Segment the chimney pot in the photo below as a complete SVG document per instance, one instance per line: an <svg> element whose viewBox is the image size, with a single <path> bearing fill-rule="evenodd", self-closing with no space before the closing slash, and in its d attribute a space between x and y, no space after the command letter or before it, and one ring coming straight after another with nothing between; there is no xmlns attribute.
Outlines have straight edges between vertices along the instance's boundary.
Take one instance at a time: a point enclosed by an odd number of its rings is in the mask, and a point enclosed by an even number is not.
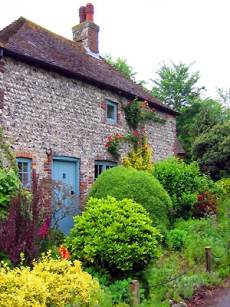
<svg viewBox="0 0 230 307"><path fill-rule="evenodd" d="M89 3L86 5L86 21L91 22L95 21L94 20L94 8L93 4Z"/></svg>
<svg viewBox="0 0 230 307"><path fill-rule="evenodd" d="M90 3L89 3L85 6L81 6L79 10L80 23L72 28L73 34L73 40L81 44L84 48L88 54L90 54L95 57L99 58L99 52L98 39L99 27L94 22L94 6Z"/></svg>
<svg viewBox="0 0 230 307"><path fill-rule="evenodd" d="M81 6L79 10L79 14L80 22L81 23L86 21L86 8L83 6Z"/></svg>

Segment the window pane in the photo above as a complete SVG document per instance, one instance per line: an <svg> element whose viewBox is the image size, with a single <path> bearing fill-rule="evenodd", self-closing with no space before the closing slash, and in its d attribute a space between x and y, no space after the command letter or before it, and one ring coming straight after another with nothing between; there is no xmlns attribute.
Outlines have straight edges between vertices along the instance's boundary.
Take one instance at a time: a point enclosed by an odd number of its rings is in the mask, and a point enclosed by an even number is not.
<svg viewBox="0 0 230 307"><path fill-rule="evenodd" d="M98 175L100 175L102 173L103 169L103 165L98 165Z"/></svg>
<svg viewBox="0 0 230 307"><path fill-rule="evenodd" d="M98 171L98 165L95 165L95 180L97 178L99 174Z"/></svg>
<svg viewBox="0 0 230 307"><path fill-rule="evenodd" d="M22 165L22 171L24 172L28 172L28 163L27 162L23 162Z"/></svg>
<svg viewBox="0 0 230 307"><path fill-rule="evenodd" d="M115 164L117 163L109 162L98 161L97 163L96 161L95 168L95 179L104 171L113 167L117 165Z"/></svg>
<svg viewBox="0 0 230 307"><path fill-rule="evenodd" d="M107 118L110 119L115 120L115 106L113 105L107 104Z"/></svg>
<svg viewBox="0 0 230 307"><path fill-rule="evenodd" d="M23 173L19 172L19 176L21 183L22 181L22 174Z"/></svg>
<svg viewBox="0 0 230 307"><path fill-rule="evenodd" d="M22 171L22 165L23 163L22 162L18 162L19 173L20 172Z"/></svg>
<svg viewBox="0 0 230 307"><path fill-rule="evenodd" d="M28 188L30 187L31 179L31 163L30 159L21 158L17 158L17 163L19 171L19 177L22 183L23 187Z"/></svg>
<svg viewBox="0 0 230 307"><path fill-rule="evenodd" d="M22 179L22 183L24 187L28 187L29 185L29 174L27 173L23 173L21 177Z"/></svg>

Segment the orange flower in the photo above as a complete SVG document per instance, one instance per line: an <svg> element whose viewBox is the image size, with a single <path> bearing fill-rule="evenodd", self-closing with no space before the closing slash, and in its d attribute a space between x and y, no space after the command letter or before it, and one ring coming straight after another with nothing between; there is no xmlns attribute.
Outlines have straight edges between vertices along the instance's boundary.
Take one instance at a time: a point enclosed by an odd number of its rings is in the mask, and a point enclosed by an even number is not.
<svg viewBox="0 0 230 307"><path fill-rule="evenodd" d="M60 246L58 252L59 250L59 253L62 258L67 260L70 259L70 254L68 250L68 249L63 246Z"/></svg>

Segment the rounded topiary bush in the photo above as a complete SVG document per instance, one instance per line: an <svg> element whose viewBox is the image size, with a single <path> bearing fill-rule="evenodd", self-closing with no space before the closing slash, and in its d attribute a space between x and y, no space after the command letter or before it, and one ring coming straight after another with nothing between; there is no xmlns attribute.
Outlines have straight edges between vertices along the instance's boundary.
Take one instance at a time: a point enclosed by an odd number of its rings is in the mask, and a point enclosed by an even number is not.
<svg viewBox="0 0 230 307"><path fill-rule="evenodd" d="M159 254L159 244L158 242L161 238L160 232L153 226L149 217L145 209L140 205L135 203L129 199L125 199L118 201L112 197L108 197L104 199L89 198L86 211L81 215L75 217L74 225L66 242L71 252L72 257L80 259L87 265L99 266L107 269L110 273L115 274L123 272L130 272L144 267L151 259L156 258Z"/></svg>
<svg viewBox="0 0 230 307"><path fill-rule="evenodd" d="M158 227L164 233L169 224L169 220L170 210L172 206L170 197L156 178L153 177L150 173L143 171L138 171L132 168L126 168L122 166L119 166L108 170L100 175L93 185L89 195L90 196L98 198L103 198L109 195L114 197L119 200L126 198L132 199L143 206L148 211L153 222L153 225Z"/></svg>

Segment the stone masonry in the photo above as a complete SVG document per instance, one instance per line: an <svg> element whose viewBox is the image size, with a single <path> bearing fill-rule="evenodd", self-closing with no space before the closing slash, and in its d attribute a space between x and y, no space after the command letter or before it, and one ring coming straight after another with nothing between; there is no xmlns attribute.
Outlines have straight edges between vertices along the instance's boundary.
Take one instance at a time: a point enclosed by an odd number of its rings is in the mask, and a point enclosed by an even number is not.
<svg viewBox="0 0 230 307"><path fill-rule="evenodd" d="M66 156L80 159L80 195L83 199L94 179L94 170L95 160L101 160L114 161L112 156L108 153L105 147L106 140L109 135L116 133L126 133L128 128L122 107L127 103L127 99L107 90L100 89L77 80L65 77L57 73L46 70L5 57L4 59L5 65L0 65L0 121L3 126L5 135L10 142L17 156L32 158L32 166L40 176L52 176L52 156ZM149 141L153 148L155 160L163 159L173 155L174 145L176 136L175 117L159 111L160 116L167 120L165 124L153 123L147 126ZM106 98L118 103L118 123L114 125L106 123L105 104Z"/></svg>

